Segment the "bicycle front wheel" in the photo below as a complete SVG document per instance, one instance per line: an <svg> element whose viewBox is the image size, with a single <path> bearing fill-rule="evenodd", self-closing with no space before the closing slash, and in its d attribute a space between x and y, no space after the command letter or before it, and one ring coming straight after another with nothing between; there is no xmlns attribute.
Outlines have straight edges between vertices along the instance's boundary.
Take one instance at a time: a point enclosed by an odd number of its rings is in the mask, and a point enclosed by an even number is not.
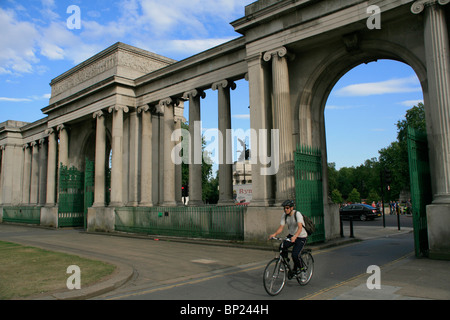
<svg viewBox="0 0 450 320"><path fill-rule="evenodd" d="M264 271L263 279L264 287L266 291L269 295L274 296L280 293L285 285L286 279L286 269L284 265L280 259L274 259L268 263Z"/></svg>
<svg viewBox="0 0 450 320"><path fill-rule="evenodd" d="M304 270L304 274L299 275L297 278L298 283L303 286L308 284L310 281L312 277L314 270L314 260L310 252L305 252L301 254L301 258L303 265Z"/></svg>

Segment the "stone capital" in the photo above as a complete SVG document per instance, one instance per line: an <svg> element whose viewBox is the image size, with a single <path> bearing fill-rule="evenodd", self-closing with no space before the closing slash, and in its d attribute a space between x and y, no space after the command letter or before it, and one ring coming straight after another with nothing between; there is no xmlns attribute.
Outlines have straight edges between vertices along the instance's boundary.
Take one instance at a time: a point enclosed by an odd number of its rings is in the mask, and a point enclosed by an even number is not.
<svg viewBox="0 0 450 320"><path fill-rule="evenodd" d="M115 105L113 106L112 106L108 108L108 112L111 113L114 111L124 111L122 112L127 113L129 112L129 108L127 106L123 105Z"/></svg>
<svg viewBox="0 0 450 320"><path fill-rule="evenodd" d="M71 128L66 125L62 124L57 126L57 131L59 132L65 130L67 131Z"/></svg>
<svg viewBox="0 0 450 320"><path fill-rule="evenodd" d="M267 62L269 62L275 56L277 56L281 58L286 57L290 59L291 60L292 60L296 57L293 54L289 53L285 46L279 48L265 52L263 56L263 60Z"/></svg>
<svg viewBox="0 0 450 320"><path fill-rule="evenodd" d="M50 128L45 130L45 134L50 136L51 135L56 133L54 132L56 132L54 128Z"/></svg>
<svg viewBox="0 0 450 320"><path fill-rule="evenodd" d="M212 90L214 91L219 89L219 87L221 87L225 89L228 87L234 90L236 89L236 85L234 81L225 80L221 80L223 81L216 82L212 84Z"/></svg>
<svg viewBox="0 0 450 320"><path fill-rule="evenodd" d="M147 112L151 112L152 111L152 107L151 109L150 105L146 104L146 105L141 106L137 108L137 112L140 114L141 113Z"/></svg>
<svg viewBox="0 0 450 320"><path fill-rule="evenodd" d="M419 1L415 1L411 7L411 12L414 14L419 14L423 12L426 6L430 6L435 4L446 5L450 3L450 0L417 0Z"/></svg>
<svg viewBox="0 0 450 320"><path fill-rule="evenodd" d="M23 150L30 149L31 147L29 143L27 143L23 145Z"/></svg>
<svg viewBox="0 0 450 320"><path fill-rule="evenodd" d="M195 89L188 91L183 94L183 99L188 100L196 97L199 96L199 97L204 99L206 97L206 93L202 90Z"/></svg>
<svg viewBox="0 0 450 320"><path fill-rule="evenodd" d="M101 110L97 111L93 113L93 118L95 119L100 118L105 116L104 112Z"/></svg>

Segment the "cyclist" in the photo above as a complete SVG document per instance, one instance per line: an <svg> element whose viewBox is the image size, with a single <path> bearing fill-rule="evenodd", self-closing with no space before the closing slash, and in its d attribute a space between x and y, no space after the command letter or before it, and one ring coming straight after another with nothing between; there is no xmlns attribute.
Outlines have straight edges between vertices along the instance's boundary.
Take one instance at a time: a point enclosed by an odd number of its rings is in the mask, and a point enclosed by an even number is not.
<svg viewBox="0 0 450 320"><path fill-rule="evenodd" d="M280 225L277 230L274 234L270 235L269 239L275 237L282 232L287 223L289 234L287 237L290 241L285 240L284 243L285 253L284 257L288 256L287 255L287 251L289 247L294 246L292 253L292 258L294 263L294 267L293 271L295 275L302 271L303 267L299 258L302 250L307 240L307 233L303 226L304 222L302 214L298 211L294 210L294 201L290 200L285 200L282 204L284 211L283 215L281 219ZM302 277L304 274L302 272Z"/></svg>

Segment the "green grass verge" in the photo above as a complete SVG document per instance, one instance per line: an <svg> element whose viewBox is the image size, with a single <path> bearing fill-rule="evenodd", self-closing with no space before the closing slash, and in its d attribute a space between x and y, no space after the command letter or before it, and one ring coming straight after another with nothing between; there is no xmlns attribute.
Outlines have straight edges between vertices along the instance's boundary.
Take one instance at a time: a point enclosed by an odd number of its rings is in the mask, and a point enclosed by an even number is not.
<svg viewBox="0 0 450 320"><path fill-rule="evenodd" d="M67 268L72 265L79 266L81 271L81 288L91 285L105 278L113 273L116 267L112 265L102 262L88 259L74 255L44 250L38 248L0 241L0 300L18 299L22 299L47 293L68 291L66 283L68 279L72 274L67 274Z"/></svg>

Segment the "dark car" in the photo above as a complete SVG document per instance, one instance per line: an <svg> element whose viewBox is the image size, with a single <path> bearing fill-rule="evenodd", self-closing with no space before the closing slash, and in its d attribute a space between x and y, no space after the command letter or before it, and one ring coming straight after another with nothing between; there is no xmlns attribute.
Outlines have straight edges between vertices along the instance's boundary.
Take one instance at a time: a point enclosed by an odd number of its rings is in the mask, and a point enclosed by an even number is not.
<svg viewBox="0 0 450 320"><path fill-rule="evenodd" d="M350 219L350 217L354 220L358 219L362 221L371 220L381 216L381 214L380 210L369 205L363 204L351 204L347 206L340 209L340 216L343 218Z"/></svg>

